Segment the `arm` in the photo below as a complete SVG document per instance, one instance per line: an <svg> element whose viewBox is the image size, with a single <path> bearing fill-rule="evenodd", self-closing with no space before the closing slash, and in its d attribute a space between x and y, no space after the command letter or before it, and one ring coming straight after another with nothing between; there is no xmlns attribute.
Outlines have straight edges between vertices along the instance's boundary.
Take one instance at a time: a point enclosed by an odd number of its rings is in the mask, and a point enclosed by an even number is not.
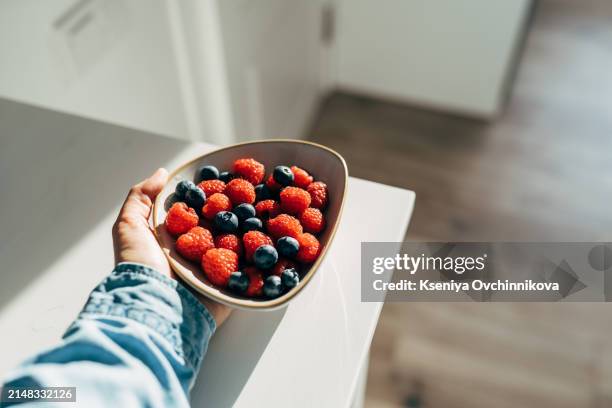
<svg viewBox="0 0 612 408"><path fill-rule="evenodd" d="M160 169L150 178L132 188L112 229L117 267L90 295L84 308L58 345L36 355L10 374L5 383L5 387L59 386L76 386L78 406L134 406L163 407L188 406L188 392L194 381L210 338L218 325L228 316L230 309L205 299L197 297L175 280L167 261L148 225L148 219L153 200L165 183L168 173Z"/></svg>

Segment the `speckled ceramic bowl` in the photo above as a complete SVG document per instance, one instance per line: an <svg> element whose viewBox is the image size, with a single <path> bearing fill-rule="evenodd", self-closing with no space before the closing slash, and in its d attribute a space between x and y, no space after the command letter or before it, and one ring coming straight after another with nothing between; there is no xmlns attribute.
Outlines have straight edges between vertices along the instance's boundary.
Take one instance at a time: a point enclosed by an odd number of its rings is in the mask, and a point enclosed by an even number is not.
<svg viewBox="0 0 612 408"><path fill-rule="evenodd" d="M269 310L278 308L287 304L308 285L317 271L332 241L339 222L346 194L348 175L346 163L338 153L326 147L314 143L292 140L266 140L232 145L209 153L187 162L171 173L167 184L156 199L153 212L153 223L156 236L175 272L188 284L203 295L232 307L253 310ZM275 299L251 299L214 286L205 277L200 266L181 257L174 249L175 238L168 233L164 226L167 211L171 203L176 184L183 179L196 180L198 169L205 165L214 165L222 171L230 170L234 159L252 157L265 165L267 176L276 165L295 165L308 171L316 180L325 182L328 187L329 202L324 214L328 225L318 238L322 246L319 258L303 273L303 277L298 286L287 293Z"/></svg>

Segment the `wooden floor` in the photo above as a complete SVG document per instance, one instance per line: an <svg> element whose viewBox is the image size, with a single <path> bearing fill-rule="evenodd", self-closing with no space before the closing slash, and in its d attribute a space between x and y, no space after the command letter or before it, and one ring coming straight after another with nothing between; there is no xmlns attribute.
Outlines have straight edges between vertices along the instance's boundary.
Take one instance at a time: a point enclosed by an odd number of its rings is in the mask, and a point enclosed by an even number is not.
<svg viewBox="0 0 612 408"><path fill-rule="evenodd" d="M417 203L407 238L418 240L468 241L481 240L612 241L612 0L540 0L511 96L502 118L489 124L347 94L333 94L324 104L312 130L310 139L332 146L346 157L351 175L407 188L417 192ZM482 304L386 304L373 343L365 406L386 408L406 406L435 408L494 407L612 407L612 304Z"/></svg>

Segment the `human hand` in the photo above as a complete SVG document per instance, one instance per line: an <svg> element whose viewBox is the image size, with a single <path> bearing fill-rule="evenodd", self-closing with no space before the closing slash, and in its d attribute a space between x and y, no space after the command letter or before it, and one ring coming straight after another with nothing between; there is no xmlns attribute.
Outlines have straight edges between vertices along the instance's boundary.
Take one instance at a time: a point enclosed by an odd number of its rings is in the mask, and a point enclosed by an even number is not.
<svg viewBox="0 0 612 408"><path fill-rule="evenodd" d="M113 228L113 238L115 262L132 262L144 264L173 279L177 279L170 266L149 225L149 218L155 198L166 184L168 177L168 173L165 169L160 168L148 178L132 187L120 211ZM213 301L199 294L194 293L198 299L202 302L213 316L218 326L228 317L231 311L228 307Z"/></svg>
<svg viewBox="0 0 612 408"><path fill-rule="evenodd" d="M133 186L130 190L113 227L113 238L115 258L116 263L123 262L135 262L144 264L171 278L176 278L163 252L151 230L148 221L154 200L167 181L168 174L165 169L160 168L149 178Z"/></svg>

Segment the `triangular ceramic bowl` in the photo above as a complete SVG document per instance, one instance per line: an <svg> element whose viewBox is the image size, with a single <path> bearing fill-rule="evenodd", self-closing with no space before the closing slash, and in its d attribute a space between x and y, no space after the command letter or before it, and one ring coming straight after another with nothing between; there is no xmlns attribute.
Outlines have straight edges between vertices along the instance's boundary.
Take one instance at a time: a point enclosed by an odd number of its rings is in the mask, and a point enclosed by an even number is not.
<svg viewBox="0 0 612 408"><path fill-rule="evenodd" d="M244 143L222 148L199 157L184 164L170 174L168 182L156 199L153 211L153 221L155 234L173 269L184 281L201 294L232 307L253 310L271 310L285 305L307 286L317 271L332 241L340 219L347 189L348 173L345 161L337 152L318 144L303 141L275 139ZM322 247L318 260L309 267L298 286L280 297L273 299L252 299L239 296L227 290L220 289L210 284L197 264L188 261L179 255L174 248L175 238L166 231L164 222L177 182L187 179L196 181L198 169L205 165L213 165L222 170L230 170L234 159L252 157L264 164L266 169L266 177L276 165L295 165L308 171L317 180L327 183L329 201L324 213L327 225L318 238Z"/></svg>

